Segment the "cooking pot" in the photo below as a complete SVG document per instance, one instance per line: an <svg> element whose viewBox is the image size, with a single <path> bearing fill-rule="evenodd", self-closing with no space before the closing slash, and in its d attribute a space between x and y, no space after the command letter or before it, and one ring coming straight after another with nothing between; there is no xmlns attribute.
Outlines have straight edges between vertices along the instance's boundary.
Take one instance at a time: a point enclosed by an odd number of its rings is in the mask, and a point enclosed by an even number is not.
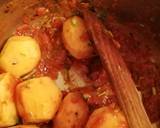
<svg viewBox="0 0 160 128"><path fill-rule="evenodd" d="M133 0L135 1L129 0L95 0L91 1L92 5L96 7L96 11L101 13L105 13L105 15L110 14L112 14L119 18L121 22L126 23L137 22L141 25L143 26L145 24L149 28L152 35L150 36L152 37L154 41L152 42L147 42L150 47L152 51L154 60L157 60L153 63L155 63L160 66L160 43L159 45L160 37L160 1L158 0L151 0L153 1L147 0ZM2 47L5 42L15 30L18 26L22 24L22 19L25 15L29 15L31 16L34 14L31 12L35 11L36 6L42 6L46 4L45 0L1 0L0 3L0 29L1 27L0 36L0 47ZM153 127L157 128L160 127L158 123L159 122L153 123ZM36 21L35 22L33 18L33 23L37 22ZM47 0L51 2L53 1L51 0Z"/></svg>

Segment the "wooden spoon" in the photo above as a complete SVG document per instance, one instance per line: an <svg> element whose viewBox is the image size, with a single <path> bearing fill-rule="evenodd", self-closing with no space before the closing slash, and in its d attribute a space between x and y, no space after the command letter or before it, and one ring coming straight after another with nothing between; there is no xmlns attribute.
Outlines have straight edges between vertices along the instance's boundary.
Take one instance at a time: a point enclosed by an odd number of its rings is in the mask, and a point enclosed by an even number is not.
<svg viewBox="0 0 160 128"><path fill-rule="evenodd" d="M92 36L96 47L98 51L105 68L109 73L111 77L115 90L117 94L117 98L119 99L119 102L125 114L130 128L152 128L151 122L149 120L139 96L134 82L129 71L128 70L126 65L118 50L116 49L114 45L112 36L110 35L102 24L96 17L95 15L90 12L85 10L83 13L84 13L84 17L88 28L91 33Z"/></svg>

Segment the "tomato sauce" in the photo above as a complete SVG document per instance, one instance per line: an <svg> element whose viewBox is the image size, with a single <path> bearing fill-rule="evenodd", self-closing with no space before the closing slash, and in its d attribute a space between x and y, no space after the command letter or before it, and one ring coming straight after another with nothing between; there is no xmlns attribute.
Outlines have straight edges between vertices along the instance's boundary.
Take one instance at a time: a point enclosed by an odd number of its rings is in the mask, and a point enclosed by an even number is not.
<svg viewBox="0 0 160 128"><path fill-rule="evenodd" d="M125 61L129 69L136 84L137 89L141 92L144 105L145 108L152 122L158 121L160 118L160 111L159 107L160 101L158 97L159 97L159 91L160 83L159 85L160 75L160 71L157 65L157 63L154 57L153 53L153 49L151 49L150 43L154 41L152 37L152 33L151 33L149 28L146 26L139 23L132 22L126 23L122 23L117 19L119 18L113 16L109 16L109 17L105 24L106 24L107 28L113 33L114 37L119 43L120 45L119 50Z"/></svg>
<svg viewBox="0 0 160 128"><path fill-rule="evenodd" d="M90 84L89 82L88 86L81 88L77 88L70 91L77 91L81 93L86 100L88 104L89 105L91 110L93 110L100 107L105 106L107 106L113 104L118 104L116 95L112 86L112 84L109 77L107 72L103 69L103 67L98 58L93 58L95 59L90 60L90 62L87 62L86 67L87 65L89 70L88 73L88 79L90 79Z"/></svg>
<svg viewBox="0 0 160 128"><path fill-rule="evenodd" d="M58 71L60 71L62 68L63 67L66 56L66 52L63 48L60 43L61 43L59 38L55 39L57 38L51 40L48 35L47 32L44 31L44 32L40 30L41 31L36 32L35 37L38 41L40 45L42 57L38 66L36 69L35 76L47 75L54 79L56 78Z"/></svg>
<svg viewBox="0 0 160 128"><path fill-rule="evenodd" d="M41 52L41 59L39 63L36 68L35 68L31 77L49 76L55 80L58 72L65 67L65 68L69 69L74 62L82 63L90 70L84 73L86 77L86 73L91 82L86 87L73 89L69 91L77 91L82 94L86 101L90 107L91 111L97 108L108 105L114 104L118 104L117 98L111 83L110 78L107 72L105 72L99 58L94 57L90 59L86 60L76 60L70 56L64 48L62 43L61 34L61 29L64 21L67 17L71 16L73 11L76 4L74 0L70 2L73 2L72 6L65 6L68 4L63 1L59 3L60 7L55 4L58 14L55 15L60 15L64 16L60 18L52 17L51 20L51 27L47 27L33 28L28 24L28 20L25 16L25 24L19 27L16 32L16 35L26 35L31 36L36 39L40 46ZM147 112L152 122L154 122L160 119L160 97L159 99L160 86L159 82L160 76L160 71L155 64L151 58L153 57L150 47L145 43L153 40L148 40L148 36L145 37L138 33L140 33L145 30L149 30L147 28L143 29L135 23L123 24L119 23L115 17L109 16L105 23L107 29L111 31L114 36L115 40L118 41L118 48L126 63L129 69L136 84L138 90L141 91L142 95L143 102ZM39 17L46 14L47 9L41 7L36 10ZM85 32L80 38L84 41L89 39ZM47 3L50 9L55 8L49 3ZM153 94L153 86L156 90L156 94ZM64 92L65 96L68 92Z"/></svg>

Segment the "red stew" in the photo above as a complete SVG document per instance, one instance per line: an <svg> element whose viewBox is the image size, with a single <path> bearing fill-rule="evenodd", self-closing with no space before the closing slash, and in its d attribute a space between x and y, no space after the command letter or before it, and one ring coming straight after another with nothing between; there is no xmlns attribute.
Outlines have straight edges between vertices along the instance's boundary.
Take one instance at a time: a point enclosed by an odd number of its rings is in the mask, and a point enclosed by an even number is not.
<svg viewBox="0 0 160 128"><path fill-rule="evenodd" d="M119 42L118 47L130 70L135 81L137 85L137 89L141 91L144 105L149 116L152 122L154 122L160 119L160 100L159 96L160 84L159 82L160 78L160 71L152 58L152 54L151 49L146 42L154 41L151 39L147 39L152 36L150 36L149 29L144 27L138 23L127 23L123 24L118 21L118 19L113 16L108 16L108 19L104 22L107 28L112 32L115 39ZM63 46L61 36L61 28L64 18L56 19L52 18L50 27L44 26L40 28L33 28L28 25L24 25L17 29L16 35L28 35L34 37L38 42L41 48L42 56L38 66L33 72L32 77L38 76L47 75L55 79L59 71L64 68L70 68L71 66L76 60L70 56ZM87 75L90 82L87 84L91 85L86 87L81 88L77 88L70 91L77 91L83 94L83 95L91 109L97 108L105 105L109 105L117 103L117 100L108 75L104 70L99 58L95 57L87 60L78 60L79 63L83 63L83 65L87 67L88 70ZM57 6L61 9L60 14L66 17L72 14L70 14L68 10L72 10L70 12L74 12L78 9L74 7L67 6L62 2ZM40 16L44 15L46 11L46 8L38 8L37 11L37 15ZM81 37L83 41L87 38L85 34ZM156 91L156 93L153 92L153 87ZM49 3L49 8L52 7ZM86 71L84 75L86 77Z"/></svg>

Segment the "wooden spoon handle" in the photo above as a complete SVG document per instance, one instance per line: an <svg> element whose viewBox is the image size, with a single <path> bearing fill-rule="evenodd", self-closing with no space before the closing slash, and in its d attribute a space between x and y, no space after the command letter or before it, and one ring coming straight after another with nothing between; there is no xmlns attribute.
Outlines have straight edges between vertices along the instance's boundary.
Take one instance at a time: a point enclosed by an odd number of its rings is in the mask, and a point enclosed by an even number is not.
<svg viewBox="0 0 160 128"><path fill-rule="evenodd" d="M101 23L96 17L95 15L88 11L84 11L84 17L86 21L87 25L88 28L91 33L92 36L96 47L98 51L105 68L109 73L115 89L120 104L125 114L130 128L152 128L152 126L146 113L141 100L139 96L138 95L136 87L134 82L129 71L128 70L126 65L118 50L115 47L113 43L113 39L106 31Z"/></svg>

